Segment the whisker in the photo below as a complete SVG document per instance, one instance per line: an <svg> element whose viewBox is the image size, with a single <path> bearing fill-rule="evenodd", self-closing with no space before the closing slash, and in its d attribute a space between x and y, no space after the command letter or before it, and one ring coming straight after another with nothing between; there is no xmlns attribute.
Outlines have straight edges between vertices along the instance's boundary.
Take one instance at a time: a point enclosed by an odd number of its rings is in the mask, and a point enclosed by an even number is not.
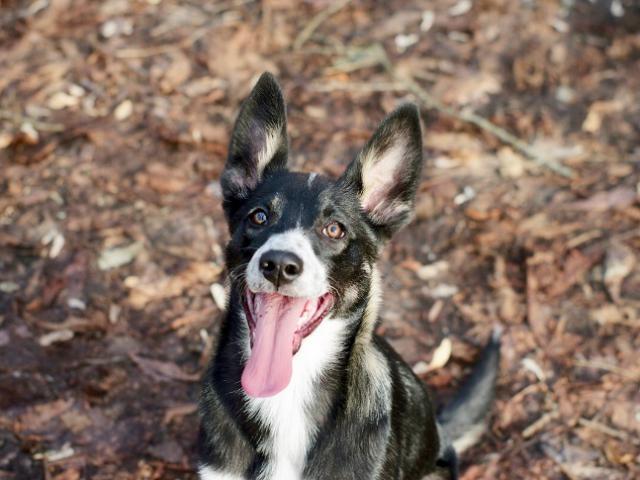
<svg viewBox="0 0 640 480"><path fill-rule="evenodd" d="M228 277L231 284L238 287L242 290L246 287L246 283L247 267L249 262L245 262L236 266L228 272Z"/></svg>
<svg viewBox="0 0 640 480"><path fill-rule="evenodd" d="M336 303L343 300L343 298L341 294L338 290L333 284L337 283L335 279L329 274L328 276L329 284L329 289L331 293L333 293L336 298Z"/></svg>

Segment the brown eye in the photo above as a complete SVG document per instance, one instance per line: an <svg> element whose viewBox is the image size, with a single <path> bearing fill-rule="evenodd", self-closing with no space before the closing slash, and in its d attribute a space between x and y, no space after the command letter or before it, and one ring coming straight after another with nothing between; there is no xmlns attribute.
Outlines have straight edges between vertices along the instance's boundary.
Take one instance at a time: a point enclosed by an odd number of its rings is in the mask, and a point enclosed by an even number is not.
<svg viewBox="0 0 640 480"><path fill-rule="evenodd" d="M323 230L323 234L328 237L335 240L343 238L345 234L345 230L343 225L336 221L332 221L326 225Z"/></svg>
<svg viewBox="0 0 640 480"><path fill-rule="evenodd" d="M258 226L262 226L266 224L268 220L268 217L266 212L262 209L257 209L251 213L248 219L252 222L251 223Z"/></svg>

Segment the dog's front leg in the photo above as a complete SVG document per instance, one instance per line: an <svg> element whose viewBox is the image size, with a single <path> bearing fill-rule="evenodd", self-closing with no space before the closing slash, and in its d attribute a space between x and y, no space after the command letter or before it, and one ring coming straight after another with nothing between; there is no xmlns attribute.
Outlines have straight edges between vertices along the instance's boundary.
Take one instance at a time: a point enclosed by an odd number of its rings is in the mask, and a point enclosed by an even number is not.
<svg viewBox="0 0 640 480"><path fill-rule="evenodd" d="M332 430L321 436L318 442L309 453L303 479L323 480L327 479L338 480L375 480L383 477L383 472L390 429L389 417L385 414L378 418L359 419L353 418L346 418L337 423Z"/></svg>

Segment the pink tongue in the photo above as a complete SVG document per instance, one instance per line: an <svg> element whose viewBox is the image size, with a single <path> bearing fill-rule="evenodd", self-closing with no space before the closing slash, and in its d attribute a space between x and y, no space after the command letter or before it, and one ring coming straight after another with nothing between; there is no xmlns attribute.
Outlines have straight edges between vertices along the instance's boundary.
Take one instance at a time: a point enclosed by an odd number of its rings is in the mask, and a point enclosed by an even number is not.
<svg viewBox="0 0 640 480"><path fill-rule="evenodd" d="M255 295L253 312L255 324L254 340L249 360L246 364L241 379L241 383L246 393L253 397L265 397L272 396L280 392L288 385L292 373L293 339L298 321L309 299L288 297L277 294L262 294Z"/></svg>

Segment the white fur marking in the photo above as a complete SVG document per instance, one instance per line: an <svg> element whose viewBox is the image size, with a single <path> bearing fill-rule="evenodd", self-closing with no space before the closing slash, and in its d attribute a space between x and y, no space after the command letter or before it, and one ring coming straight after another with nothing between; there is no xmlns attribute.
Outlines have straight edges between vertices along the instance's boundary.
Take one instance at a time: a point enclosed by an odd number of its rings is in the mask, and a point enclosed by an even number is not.
<svg viewBox="0 0 640 480"><path fill-rule="evenodd" d="M368 374L369 378L369 383L375 387L375 393L366 397L360 405L353 405L358 412L365 412L370 415L381 412L391 396L391 383L389 380L389 369L386 357L371 345L362 347L363 363Z"/></svg>
<svg viewBox="0 0 640 480"><path fill-rule="evenodd" d="M378 311L381 298L381 291L378 270L374 267L372 271L368 303L366 307L354 347L354 351L361 356L370 384L376 387L375 394L367 397L361 404L349 406L358 413L366 415L370 412L380 412L380 404L387 402L391 394L391 384L389 378L389 367L385 357L372 345L371 340L378 315ZM364 380L365 372L359 372L357 380Z"/></svg>
<svg viewBox="0 0 640 480"><path fill-rule="evenodd" d="M320 261L313 250L310 241L301 229L294 229L271 236L253 255L247 268L247 285L254 292L275 292L275 286L264 277L259 268L259 263L261 255L270 250L284 250L296 254L303 262L302 274L289 284L281 286L278 292L286 296L316 298L326 293L329 289L326 268Z"/></svg>
<svg viewBox="0 0 640 480"><path fill-rule="evenodd" d="M265 142L263 147L257 157L257 165L258 179L260 180L264 170L273 157L280 145L281 137L280 133L281 127L279 126L271 130L267 130L265 134Z"/></svg>
<svg viewBox="0 0 640 480"><path fill-rule="evenodd" d="M209 466L201 466L198 472L200 480L244 480L244 477L234 474L218 470L216 470Z"/></svg>
<svg viewBox="0 0 640 480"><path fill-rule="evenodd" d="M301 480L307 452L316 433L308 418L307 410L315 395L314 382L325 369L336 360L342 343L346 322L340 319L326 318L313 333L303 340L300 349L293 358L293 368L291 381L285 389L271 398L247 398L247 411L265 426L272 434L270 441L264 448L263 453L269 457L268 463L259 476L259 480Z"/></svg>
<svg viewBox="0 0 640 480"><path fill-rule="evenodd" d="M307 181L307 185L310 189L317 175L317 173L311 173Z"/></svg>

